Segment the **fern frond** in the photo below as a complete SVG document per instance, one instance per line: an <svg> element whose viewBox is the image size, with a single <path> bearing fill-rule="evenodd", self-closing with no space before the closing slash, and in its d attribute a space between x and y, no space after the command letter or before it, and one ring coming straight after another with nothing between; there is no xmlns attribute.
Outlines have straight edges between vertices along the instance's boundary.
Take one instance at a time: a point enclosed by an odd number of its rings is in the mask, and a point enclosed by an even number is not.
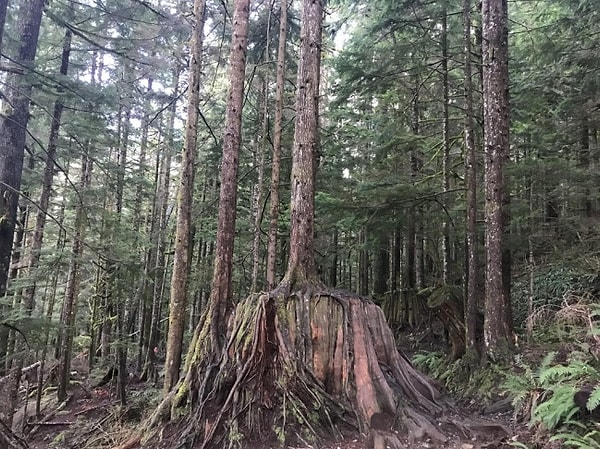
<svg viewBox="0 0 600 449"><path fill-rule="evenodd" d="M540 386L546 386L550 387L558 381L563 382L577 379L578 380L589 380L598 376L598 371L590 365L584 362L578 361L574 361L565 366L563 365L559 365L548 367L544 369L540 368L539 377Z"/></svg>
<svg viewBox="0 0 600 449"><path fill-rule="evenodd" d="M542 360L540 364L540 368L538 369L542 370L547 369L551 364L555 360L557 353L556 351L550 351Z"/></svg>
<svg viewBox="0 0 600 449"><path fill-rule="evenodd" d="M590 412L594 410L600 406L600 386L596 386L588 399L587 404L587 408Z"/></svg>
<svg viewBox="0 0 600 449"><path fill-rule="evenodd" d="M568 385L566 386L559 386L554 389L551 397L534 408L533 418L535 422L541 422L548 429L554 429L559 423L564 421L568 416L572 416L573 410L576 406L573 399L574 391L574 387Z"/></svg>

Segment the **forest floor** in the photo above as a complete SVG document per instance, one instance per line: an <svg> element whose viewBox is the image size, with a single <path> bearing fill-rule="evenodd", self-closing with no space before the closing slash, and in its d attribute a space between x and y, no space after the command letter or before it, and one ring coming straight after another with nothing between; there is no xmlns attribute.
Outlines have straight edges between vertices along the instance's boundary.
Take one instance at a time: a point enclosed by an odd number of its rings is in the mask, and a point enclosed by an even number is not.
<svg viewBox="0 0 600 449"><path fill-rule="evenodd" d="M18 410L13 428L28 444L31 449L62 448L77 449L116 448L135 433L143 419L157 405L161 393L160 386L137 382L132 378L128 388L128 406L121 407L115 396L115 386L110 383L101 386L97 386L103 374L89 375L83 370L74 373L69 399L62 404L57 404L54 390L47 392L41 403L41 416L35 419L35 398L31 399ZM456 420L473 419L492 424L468 436L445 432L449 440L441 442L428 439L412 442L400 435L399 437L405 448L454 449L506 449L514 447L558 448L524 422L516 422L509 401L502 397L499 386L497 391L491 392L488 400L464 397L455 402ZM296 443L287 447L290 449L365 449L369 446L357 436L340 440L333 440L316 446ZM152 448L174 449L179 447L177 429L164 431L160 446ZM432 349L420 336L413 336L412 350L418 345ZM244 446L248 449L268 449L272 446L264 443L249 443Z"/></svg>

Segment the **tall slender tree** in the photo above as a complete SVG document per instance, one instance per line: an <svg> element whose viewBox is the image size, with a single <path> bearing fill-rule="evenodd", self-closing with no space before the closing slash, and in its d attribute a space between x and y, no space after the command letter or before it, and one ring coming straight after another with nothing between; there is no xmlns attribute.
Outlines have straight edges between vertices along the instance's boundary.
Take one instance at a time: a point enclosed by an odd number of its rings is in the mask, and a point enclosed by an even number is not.
<svg viewBox="0 0 600 449"><path fill-rule="evenodd" d="M221 166L219 207L214 269L211 293L209 298L210 306L210 330L212 347L219 352L222 347L226 333L227 310L231 308L233 255L233 249L235 233L237 194L237 181L239 165L239 154L241 146L241 131L247 45L248 38L249 0L236 0L234 4L233 25L233 34L231 48L229 75L230 84L228 93L223 144L223 154Z"/></svg>
<svg viewBox="0 0 600 449"><path fill-rule="evenodd" d="M475 353L477 333L476 335L478 305L477 286L479 274L479 263L477 239L477 154L475 145L474 130L473 80L472 59L472 51L471 0L463 0L463 26L464 64L464 107L465 111L464 134L464 144L466 156L466 162L465 167L467 212L466 217L467 228L466 233L466 262L467 266L466 287L465 327L467 350L471 353Z"/></svg>
<svg viewBox="0 0 600 449"><path fill-rule="evenodd" d="M287 27L287 0L281 0L280 4L279 37L277 63L276 86L273 150L271 174L270 197L270 216L268 236L267 261L267 287L272 290L275 286L276 278L277 240L279 210L279 191L281 163L283 116L283 104L285 88L285 69L286 49Z"/></svg>
<svg viewBox="0 0 600 449"><path fill-rule="evenodd" d="M32 0L21 6L17 23L18 43L18 52L14 59L15 67L7 76L4 82L0 118L0 191L0 299L6 295L14 234L17 220L17 207L19 203L28 124L30 113L30 104L33 87L32 71L36 52L44 5L44 0ZM13 404L17 386L20 378L22 362L18 362L11 374L11 387L4 388L0 398L3 404ZM4 366L8 337L7 326L0 325L0 366ZM12 420L13 408L9 406L0 410L0 420L10 427ZM1 397L14 391L13 398ZM4 311L0 307L0 321Z"/></svg>
<svg viewBox="0 0 600 449"><path fill-rule="evenodd" d="M484 130L485 162L485 220L486 266L484 340L487 355L493 359L501 358L510 346L511 340L512 325L508 322L510 302L504 291L504 276L506 272L504 252L505 213L504 209L506 183L505 166L509 156L509 115L508 74L508 9L506 0L482 0L483 80Z"/></svg>
<svg viewBox="0 0 600 449"><path fill-rule="evenodd" d="M193 196L195 172L195 163L197 148L197 126L199 117L200 85L205 9L205 0L195 0L189 66L187 118L186 124L184 145L182 153L182 166L178 191L178 208L173 267L169 308L169 325L165 366L166 370L163 388L166 393L173 387L179 378L181 360L183 336L185 325L185 311L188 286L190 257Z"/></svg>
<svg viewBox="0 0 600 449"><path fill-rule="evenodd" d="M38 209L36 214L34 231L30 248L31 255L28 264L28 269L31 271L35 270L39 263L47 212L50 200L55 169L59 136L64 106L64 100L62 94L63 89L59 86L59 94L54 103L45 162L42 185L42 189L38 203ZM71 51L72 31L66 27L63 43L59 73L63 76L67 76ZM36 284L35 278L30 285L26 287L23 293L23 299L26 309L32 311L34 307ZM69 2L69 11L72 11L73 6L73 2Z"/></svg>
<svg viewBox="0 0 600 449"><path fill-rule="evenodd" d="M319 96L322 36L321 37L323 6L321 0L310 2L304 1L303 8L300 59L297 78L296 113L294 140L292 154L291 195L290 205L291 211L290 246L287 269L281 285L289 289L308 283L319 283L314 256L314 203L317 153L319 144Z"/></svg>

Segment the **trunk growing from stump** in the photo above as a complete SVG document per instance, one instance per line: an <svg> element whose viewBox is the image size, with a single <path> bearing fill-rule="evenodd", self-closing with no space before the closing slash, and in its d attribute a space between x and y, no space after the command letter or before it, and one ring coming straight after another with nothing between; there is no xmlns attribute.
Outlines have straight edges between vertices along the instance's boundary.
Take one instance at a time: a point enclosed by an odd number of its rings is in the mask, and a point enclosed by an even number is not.
<svg viewBox="0 0 600 449"><path fill-rule="evenodd" d="M286 274L279 286L272 291L252 295L239 303L227 321L227 327L220 323L218 329L224 329L226 338L221 348L210 341L215 324L213 315L207 314L197 328L186 362L186 376L164 400L145 427L156 439L156 422L166 418L172 420L180 406L188 404L190 409L174 431L189 447L212 448L244 446L240 441L272 447L279 443L282 447L333 438L340 438L347 433L367 435L371 445L377 449L406 447L399 440L405 436L411 441L426 435L437 440L446 440L440 427L443 423L440 415L447 407L428 378L416 371L406 357L397 351L394 339L380 308L366 298L324 287L317 276L313 251L315 155L318 144L318 103L321 42L322 2L313 0L305 0L302 17L301 48L297 89L295 142L293 148L290 255ZM131 447L131 441L120 447Z"/></svg>

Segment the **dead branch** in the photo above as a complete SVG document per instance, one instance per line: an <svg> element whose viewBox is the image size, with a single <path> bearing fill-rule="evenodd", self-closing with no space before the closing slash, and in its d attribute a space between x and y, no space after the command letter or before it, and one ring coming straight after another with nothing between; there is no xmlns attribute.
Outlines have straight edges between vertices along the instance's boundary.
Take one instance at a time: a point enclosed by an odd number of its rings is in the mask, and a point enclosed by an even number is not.
<svg viewBox="0 0 600 449"><path fill-rule="evenodd" d="M34 422L30 422L29 424L33 426L65 426L74 425L77 423L73 421L36 421Z"/></svg>
<svg viewBox="0 0 600 449"><path fill-rule="evenodd" d="M28 449L29 447L27 443L22 439L15 434L4 422L0 420L0 447L4 447L8 449Z"/></svg>

